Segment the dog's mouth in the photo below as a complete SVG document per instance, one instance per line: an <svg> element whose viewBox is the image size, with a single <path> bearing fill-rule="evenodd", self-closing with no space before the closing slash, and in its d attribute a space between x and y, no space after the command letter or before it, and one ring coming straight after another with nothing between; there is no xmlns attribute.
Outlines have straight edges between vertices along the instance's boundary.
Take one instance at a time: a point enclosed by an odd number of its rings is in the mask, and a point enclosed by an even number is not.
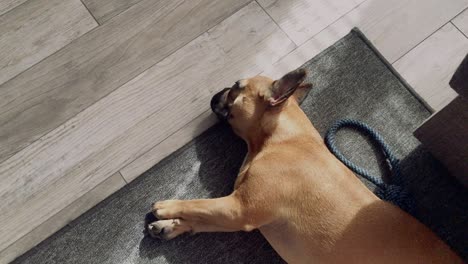
<svg viewBox="0 0 468 264"><path fill-rule="evenodd" d="M221 121L225 121L229 118L230 112L229 106L227 102L228 96L231 89L232 88L225 88L219 92L215 94L211 100L210 105L212 110L217 116Z"/></svg>

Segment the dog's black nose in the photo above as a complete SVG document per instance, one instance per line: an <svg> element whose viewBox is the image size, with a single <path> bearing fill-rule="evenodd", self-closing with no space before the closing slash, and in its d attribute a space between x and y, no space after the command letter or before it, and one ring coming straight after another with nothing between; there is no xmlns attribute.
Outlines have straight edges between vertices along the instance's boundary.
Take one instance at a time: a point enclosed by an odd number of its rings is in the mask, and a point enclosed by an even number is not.
<svg viewBox="0 0 468 264"><path fill-rule="evenodd" d="M217 115L220 120L225 120L228 118L229 114L229 110L226 103L227 94L230 88L224 88L224 89L214 95L211 100L210 105L213 112Z"/></svg>

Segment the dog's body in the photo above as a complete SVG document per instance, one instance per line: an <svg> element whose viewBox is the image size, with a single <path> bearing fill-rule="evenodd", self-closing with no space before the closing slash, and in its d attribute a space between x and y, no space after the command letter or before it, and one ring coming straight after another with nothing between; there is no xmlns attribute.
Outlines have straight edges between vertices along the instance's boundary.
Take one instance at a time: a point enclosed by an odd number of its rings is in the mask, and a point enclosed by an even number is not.
<svg viewBox="0 0 468 264"><path fill-rule="evenodd" d="M240 170L233 193L226 197L214 199L183 201L174 200L159 202L153 205L153 211L160 220L149 225L149 231L154 236L170 239L185 232L213 232L248 231L258 228L282 258L291 263L462 263L461 259L426 227L398 208L379 199L360 182L354 174L328 151L321 137L298 105L297 100L309 86L301 84L306 74L300 70L290 73L276 82L264 77L256 77L238 82L231 88L223 90L212 100L212 108L219 116L228 120L235 132L247 142L249 151Z"/></svg>

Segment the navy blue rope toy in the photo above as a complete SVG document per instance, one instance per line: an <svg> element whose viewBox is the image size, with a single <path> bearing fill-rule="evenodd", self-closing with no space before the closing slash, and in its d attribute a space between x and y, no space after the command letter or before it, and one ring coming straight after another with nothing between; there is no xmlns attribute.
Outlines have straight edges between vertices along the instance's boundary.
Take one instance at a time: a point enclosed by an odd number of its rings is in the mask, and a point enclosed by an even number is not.
<svg viewBox="0 0 468 264"><path fill-rule="evenodd" d="M379 198L392 203L398 206L407 212L412 214L413 208L413 201L410 195L402 186L403 183L399 165L399 161L386 143L381 135L365 123L356 120L348 119L344 119L338 121L330 127L326 134L325 141L328 147L333 154L351 170L367 179L378 187L376 194ZM336 132L343 127L349 127L366 133L379 145L386 159L391 171L392 175L390 183L386 183L380 178L372 175L366 170L358 166L345 157L338 149L336 146Z"/></svg>

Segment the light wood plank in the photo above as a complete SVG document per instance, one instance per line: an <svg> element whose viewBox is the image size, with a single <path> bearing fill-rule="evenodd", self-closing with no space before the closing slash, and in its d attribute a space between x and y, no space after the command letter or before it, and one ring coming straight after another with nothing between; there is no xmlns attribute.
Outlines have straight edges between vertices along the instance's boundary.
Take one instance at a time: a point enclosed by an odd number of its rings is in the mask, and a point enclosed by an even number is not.
<svg viewBox="0 0 468 264"><path fill-rule="evenodd" d="M451 0L449 5L445 0L367 0L347 14L301 45L297 50L280 62L267 72L271 72L276 75L280 69L283 74L286 69L293 69L299 66L330 45L337 41L346 34L354 27L358 27L383 55L388 61L392 63L409 51L463 10L468 6L468 0Z"/></svg>
<svg viewBox="0 0 468 264"><path fill-rule="evenodd" d="M468 9L465 10L465 11L460 14L455 18L452 21L457 28L466 36L468 36Z"/></svg>
<svg viewBox="0 0 468 264"><path fill-rule="evenodd" d="M264 70L263 75L276 79L280 78L286 73L297 68L330 46L350 32L354 25L347 24L346 21L340 19L338 21L327 28L308 41L303 44L277 62Z"/></svg>
<svg viewBox="0 0 468 264"><path fill-rule="evenodd" d="M83 36L8 82L0 86L0 161L4 160L77 114L100 99L189 42L246 4L249 0L228 1L220 0L195 0L191 1L175 0L144 0L114 19Z"/></svg>
<svg viewBox="0 0 468 264"><path fill-rule="evenodd" d="M448 23L400 59L394 63L394 67L402 76L425 101L432 109L437 111L441 109L456 97L457 93L449 86L449 82L457 68L468 52L468 39L463 36L451 23Z"/></svg>
<svg viewBox="0 0 468 264"><path fill-rule="evenodd" d="M123 187L126 183L118 171L97 186L62 210L19 239L13 244L4 250L0 252L0 263L7 263L13 260L35 246L48 237L70 223L79 216L87 211L109 196Z"/></svg>
<svg viewBox="0 0 468 264"><path fill-rule="evenodd" d="M297 45L303 44L307 40L318 33L339 18L366 0L330 0L326 1L318 0L289 0L285 1L271 0L258 0L257 2L262 6Z"/></svg>
<svg viewBox="0 0 468 264"><path fill-rule="evenodd" d="M211 110L208 110L193 120L176 132L165 139L150 150L139 157L120 170L120 172L127 182L129 182L135 179L163 159L192 140L217 122L217 118L211 112Z"/></svg>
<svg viewBox="0 0 468 264"><path fill-rule="evenodd" d="M366 35L370 36L372 41L385 57L388 60L392 63L409 51L439 28L445 24L457 14L468 7L468 0L451 0L449 4L446 0L409 0L389 1L373 0L368 7L367 12L372 14L371 18L381 20L377 23L368 20L369 16L365 20L361 19L362 22L357 25L362 27ZM381 17L375 16L377 12L385 17ZM383 13L381 12L383 7L387 10Z"/></svg>
<svg viewBox="0 0 468 264"><path fill-rule="evenodd" d="M232 16L159 63L132 80L18 153L0 165L0 226L0 249L9 245L49 217L65 207L114 172L148 151L153 147L208 109L211 95L222 87L230 85L240 77L258 74L265 66L273 63L296 47L273 22L265 12L254 2Z"/></svg>
<svg viewBox="0 0 468 264"><path fill-rule="evenodd" d="M416 12L420 12L420 9L415 9L418 5L412 2L408 2L397 10L390 10L398 14L389 13L388 7L396 4L396 1L392 2L387 5L385 1L379 2L368 0L369 3L364 4L321 32L315 37L302 45L276 63L265 69L262 74L275 78L279 78L285 73L298 67L346 35L355 26L359 26L365 31L378 32L378 26L390 24L392 22L397 23L395 30L401 27L398 23L406 23L406 21L402 20L399 14L403 11L411 15ZM168 155L188 142L210 125L210 119L206 116L201 117L191 122L183 129L168 138L148 152L129 164L121 170L122 175L128 181L132 180ZM295 14L300 16L309 11L300 11L299 8L307 8L306 1L284 1L263 0L258 1L267 10L278 12L279 14L269 13L274 18L282 15L282 11L277 9L283 8L290 3L296 9ZM405 41L415 42L412 40L403 39L404 36L395 41L401 42L405 45ZM411 30L416 30L421 24L412 24ZM301 21L302 17L289 18L295 21ZM431 10L433 13L438 11L434 5ZM374 34L374 40L383 34ZM392 31L387 31L392 36L397 34ZM366 14L370 8L374 14ZM383 31L388 30L386 26L379 29ZM285 15L290 15L290 13L283 11ZM305 26L310 21L304 21ZM406 10L411 7L413 10ZM277 22L282 20L277 18ZM190 136L191 131L194 136ZM385 19L385 22L379 21ZM398 53L396 57L401 56Z"/></svg>
<svg viewBox="0 0 468 264"><path fill-rule="evenodd" d="M4 14L8 12L14 8L29 0L3 0L1 1L0 2L0 15Z"/></svg>
<svg viewBox="0 0 468 264"><path fill-rule="evenodd" d="M108 21L110 19L117 15L126 10L135 4L142 0L83 0L83 3L87 6L89 10L101 25Z"/></svg>
<svg viewBox="0 0 468 264"><path fill-rule="evenodd" d="M71 42L97 26L96 22L79 0L30 0L0 17L0 84L2 84Z"/></svg>

